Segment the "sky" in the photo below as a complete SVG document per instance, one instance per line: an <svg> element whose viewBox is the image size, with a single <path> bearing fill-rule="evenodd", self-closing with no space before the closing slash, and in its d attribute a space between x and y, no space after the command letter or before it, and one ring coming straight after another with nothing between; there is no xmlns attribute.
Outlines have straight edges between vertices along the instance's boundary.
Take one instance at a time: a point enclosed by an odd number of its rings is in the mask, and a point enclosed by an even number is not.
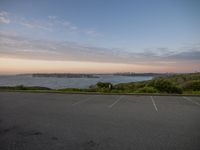
<svg viewBox="0 0 200 150"><path fill-rule="evenodd" d="M44 72L97 73L130 72L200 72L200 0L13 0L0 0L0 74L10 74Z"/></svg>

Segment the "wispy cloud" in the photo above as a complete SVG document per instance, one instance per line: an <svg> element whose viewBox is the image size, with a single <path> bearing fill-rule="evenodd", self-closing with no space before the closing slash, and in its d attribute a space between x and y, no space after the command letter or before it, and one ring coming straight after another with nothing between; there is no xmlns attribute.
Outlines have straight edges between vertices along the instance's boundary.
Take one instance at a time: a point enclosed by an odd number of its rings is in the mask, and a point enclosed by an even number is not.
<svg viewBox="0 0 200 150"><path fill-rule="evenodd" d="M26 28L33 29L37 29L42 30L51 31L50 25L46 22L38 20L31 19L27 19L27 18L15 15L5 11L1 11L0 14L0 23L9 24L15 24L20 25Z"/></svg>
<svg viewBox="0 0 200 150"><path fill-rule="evenodd" d="M70 21L60 17L59 16L51 15L48 16L42 20L35 19L33 18L29 18L20 16L4 11L0 11L0 23L9 24L16 24L26 28L27 29L33 30L41 32L41 31L48 32L50 31L57 32L58 30L64 32L71 32L76 34L77 35L83 35L94 38L95 37L100 37L104 34L98 32L95 28L91 27L92 28L87 28L81 27Z"/></svg>
<svg viewBox="0 0 200 150"><path fill-rule="evenodd" d="M76 30L79 28L77 26L73 24L69 21L61 18L57 16L48 16L48 18L53 26L55 26L63 28L67 30Z"/></svg>
<svg viewBox="0 0 200 150"><path fill-rule="evenodd" d="M78 28L78 27L72 24L68 21L62 21L61 24L62 24L64 28L71 30L77 30Z"/></svg>
<svg viewBox="0 0 200 150"><path fill-rule="evenodd" d="M20 22L20 26L21 25L28 28L33 29L39 29L44 30L51 31L52 29L46 25L46 26L38 22L30 22L22 21L24 22Z"/></svg>
<svg viewBox="0 0 200 150"><path fill-rule="evenodd" d="M85 34L93 37L99 37L104 36L102 34L98 33L95 29L91 28L92 29L88 29L84 31Z"/></svg>
<svg viewBox="0 0 200 150"><path fill-rule="evenodd" d="M163 47L153 48L149 48L144 50L143 53L150 57L155 57L175 59L181 59L192 60L196 60L200 59L200 43L192 43L194 44L189 44L181 46L182 47L175 48Z"/></svg>
<svg viewBox="0 0 200 150"><path fill-rule="evenodd" d="M57 16L51 16L51 15L47 17L52 20L53 20L57 18Z"/></svg>
<svg viewBox="0 0 200 150"><path fill-rule="evenodd" d="M157 66L161 65L164 66L175 65L179 64L180 65L184 62L200 62L200 47L196 44L188 46L188 49L185 48L185 46L179 48L178 52L172 52L169 47L167 52L167 48L162 48L163 52L156 53L156 48L153 52L151 51L146 51L139 53L129 52L124 50L116 49L111 49L93 46L89 45L85 45L73 42L59 42L44 40L35 40L28 38L24 38L19 36L15 36L6 34L0 32L0 57L13 57L31 59L52 60L79 61L103 62L119 63L130 64L138 64L147 65L151 64Z"/></svg>
<svg viewBox="0 0 200 150"><path fill-rule="evenodd" d="M51 20L51 22L55 25L63 26L66 30L76 31L78 33L84 34L88 36L95 37L99 37L103 35L103 34L100 33L94 28L85 29L84 27L79 27L76 25L67 20L64 19L57 16L53 16L55 15L51 16L48 16L49 20Z"/></svg>
<svg viewBox="0 0 200 150"><path fill-rule="evenodd" d="M9 18L8 13L5 11L0 11L0 23L10 24L9 23L11 22Z"/></svg>
<svg viewBox="0 0 200 150"><path fill-rule="evenodd" d="M34 40L31 38L23 37L14 30L0 30L0 57L13 57L29 59L52 60L77 61L105 62L117 63L132 64L138 64L147 65L151 64L155 66L176 66L178 63L180 67L184 62L190 63L195 62L196 64L200 64L200 43L184 45L178 48L164 47L147 48L138 53L115 48L111 49L89 45L80 44L75 42L71 42L40 40ZM0 23L9 24L14 23L23 27L29 29L40 32L50 32L48 31L56 32L58 29L62 31L67 31L78 34L85 35L92 37L99 37L104 36L95 30L97 29L93 28L87 29L80 27L73 23L57 16L49 16L44 20L35 20L32 18L28 18L16 17L16 16L4 11L0 12Z"/></svg>
<svg viewBox="0 0 200 150"><path fill-rule="evenodd" d="M64 29L72 31L75 31L77 33L84 34L91 37L100 37L104 35L100 33L94 28L90 28L86 29L82 27L78 27L78 26L74 24L69 21L64 19L57 16L48 16L49 20L51 20L52 24L55 25L59 26L64 27Z"/></svg>

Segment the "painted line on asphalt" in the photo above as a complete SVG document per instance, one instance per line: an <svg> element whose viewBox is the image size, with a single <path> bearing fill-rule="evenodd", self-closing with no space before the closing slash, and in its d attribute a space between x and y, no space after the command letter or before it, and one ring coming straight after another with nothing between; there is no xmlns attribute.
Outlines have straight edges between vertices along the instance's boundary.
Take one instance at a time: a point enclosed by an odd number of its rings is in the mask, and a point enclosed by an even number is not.
<svg viewBox="0 0 200 150"><path fill-rule="evenodd" d="M200 106L200 103L197 102L192 100L191 98L187 97L183 97L185 100L190 101L190 102L199 106Z"/></svg>
<svg viewBox="0 0 200 150"><path fill-rule="evenodd" d="M108 106L110 108L111 108L121 100L124 96L120 96L115 102Z"/></svg>
<svg viewBox="0 0 200 150"><path fill-rule="evenodd" d="M72 105L74 106L80 104L81 104L90 100L93 98L99 96L97 95L89 97L88 98L74 103Z"/></svg>
<svg viewBox="0 0 200 150"><path fill-rule="evenodd" d="M150 96L152 103L156 111L158 112L158 109L154 100L152 96Z"/></svg>

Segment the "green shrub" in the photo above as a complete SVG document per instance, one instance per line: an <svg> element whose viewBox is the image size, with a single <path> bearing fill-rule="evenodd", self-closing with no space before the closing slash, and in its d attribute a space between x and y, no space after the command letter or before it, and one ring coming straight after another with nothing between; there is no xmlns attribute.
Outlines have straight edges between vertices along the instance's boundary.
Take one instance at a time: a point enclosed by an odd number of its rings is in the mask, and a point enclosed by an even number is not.
<svg viewBox="0 0 200 150"><path fill-rule="evenodd" d="M200 94L200 91L192 91L192 94Z"/></svg>
<svg viewBox="0 0 200 150"><path fill-rule="evenodd" d="M97 88L100 89L112 89L112 84L108 82L98 82L96 85Z"/></svg>
<svg viewBox="0 0 200 150"><path fill-rule="evenodd" d="M62 89L57 90L59 91L70 92L80 92L81 90L82 89L74 88L66 88Z"/></svg>
<svg viewBox="0 0 200 150"><path fill-rule="evenodd" d="M136 91L138 93L157 93L158 92L157 89L153 88L155 87L146 86L146 87L141 88Z"/></svg>
<svg viewBox="0 0 200 150"><path fill-rule="evenodd" d="M20 85L13 87L17 90L26 90L26 86L25 88L23 85Z"/></svg>
<svg viewBox="0 0 200 150"><path fill-rule="evenodd" d="M183 89L186 90L200 91L200 80L192 80L194 81L189 81L183 84L182 85Z"/></svg>
<svg viewBox="0 0 200 150"><path fill-rule="evenodd" d="M135 89L136 83L134 82L130 82L132 83L120 83L115 85L114 88L114 89L121 90L131 90L129 89L134 90Z"/></svg>
<svg viewBox="0 0 200 150"><path fill-rule="evenodd" d="M142 88L146 87L147 83L148 82L143 82L145 81L141 82L136 82L135 85L135 89Z"/></svg>
<svg viewBox="0 0 200 150"><path fill-rule="evenodd" d="M0 90L14 90L14 87L6 86L0 86Z"/></svg>
<svg viewBox="0 0 200 150"><path fill-rule="evenodd" d="M50 88L37 86L32 86L30 87L23 87L23 89L28 90L52 90Z"/></svg>
<svg viewBox="0 0 200 150"><path fill-rule="evenodd" d="M178 86L174 84L174 83L167 80L161 79L157 79L159 80L155 80L152 84L152 86L158 90L159 92L170 93L176 93L180 94L182 93L182 89Z"/></svg>
<svg viewBox="0 0 200 150"><path fill-rule="evenodd" d="M52 90L50 88L37 86L29 86L20 85L16 86L12 86L14 87L8 86L0 86L0 90Z"/></svg>

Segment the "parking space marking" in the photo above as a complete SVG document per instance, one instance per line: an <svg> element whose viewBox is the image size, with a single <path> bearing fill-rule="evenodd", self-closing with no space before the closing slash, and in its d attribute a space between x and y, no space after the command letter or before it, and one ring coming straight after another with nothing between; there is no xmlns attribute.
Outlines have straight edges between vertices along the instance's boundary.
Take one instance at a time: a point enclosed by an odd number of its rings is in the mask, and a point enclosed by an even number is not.
<svg viewBox="0 0 200 150"><path fill-rule="evenodd" d="M156 111L158 112L158 109L154 100L152 96L150 96L151 100Z"/></svg>
<svg viewBox="0 0 200 150"><path fill-rule="evenodd" d="M200 103L197 102L192 100L191 98L187 97L183 97L185 100L190 101L190 102L199 106L200 106Z"/></svg>
<svg viewBox="0 0 200 150"><path fill-rule="evenodd" d="M110 108L111 108L121 100L124 96L120 96L115 102L108 106Z"/></svg>
<svg viewBox="0 0 200 150"><path fill-rule="evenodd" d="M97 95L89 97L88 98L74 103L72 105L74 106L88 101L95 97L99 96Z"/></svg>

